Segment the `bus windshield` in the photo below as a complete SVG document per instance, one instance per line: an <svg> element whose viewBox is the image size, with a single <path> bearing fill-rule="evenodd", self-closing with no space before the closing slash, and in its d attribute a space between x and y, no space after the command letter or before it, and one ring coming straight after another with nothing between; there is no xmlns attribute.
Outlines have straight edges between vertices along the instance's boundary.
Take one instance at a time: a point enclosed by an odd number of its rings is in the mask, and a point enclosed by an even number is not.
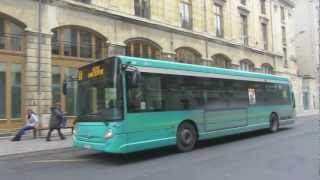
<svg viewBox="0 0 320 180"><path fill-rule="evenodd" d="M111 59L109 63L107 60L104 64L99 66L102 70L103 69L101 77L84 79L79 81L78 88L79 92L78 95L78 117L77 121L104 121L121 120L123 111L122 98L122 87L120 82L120 78L118 72L118 67L116 61L111 61ZM90 74L91 69L97 68L97 64L96 66L89 66L88 69L80 70L86 77L86 74Z"/></svg>

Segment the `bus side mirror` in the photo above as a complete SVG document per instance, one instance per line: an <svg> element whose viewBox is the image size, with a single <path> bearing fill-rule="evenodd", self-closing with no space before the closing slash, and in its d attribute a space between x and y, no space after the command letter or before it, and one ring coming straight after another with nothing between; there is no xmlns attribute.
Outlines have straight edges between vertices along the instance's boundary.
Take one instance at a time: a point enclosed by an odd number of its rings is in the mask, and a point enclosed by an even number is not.
<svg viewBox="0 0 320 180"><path fill-rule="evenodd" d="M141 83L142 79L141 73L137 70L134 70L133 72L132 79L132 83L131 83L134 88L139 87L140 83Z"/></svg>
<svg viewBox="0 0 320 180"><path fill-rule="evenodd" d="M65 80L64 79L63 84L62 90L64 95L67 95L67 81Z"/></svg>

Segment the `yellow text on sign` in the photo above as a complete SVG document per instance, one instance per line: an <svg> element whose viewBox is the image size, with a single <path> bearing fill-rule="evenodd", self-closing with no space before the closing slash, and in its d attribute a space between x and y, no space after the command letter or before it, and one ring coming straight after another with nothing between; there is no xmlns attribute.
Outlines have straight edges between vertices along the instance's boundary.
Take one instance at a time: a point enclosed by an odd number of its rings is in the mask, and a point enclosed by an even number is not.
<svg viewBox="0 0 320 180"><path fill-rule="evenodd" d="M104 70L105 69L101 68L101 66L94 66L94 68L93 66L91 70L88 74L88 79L97 77L105 75L104 74Z"/></svg>

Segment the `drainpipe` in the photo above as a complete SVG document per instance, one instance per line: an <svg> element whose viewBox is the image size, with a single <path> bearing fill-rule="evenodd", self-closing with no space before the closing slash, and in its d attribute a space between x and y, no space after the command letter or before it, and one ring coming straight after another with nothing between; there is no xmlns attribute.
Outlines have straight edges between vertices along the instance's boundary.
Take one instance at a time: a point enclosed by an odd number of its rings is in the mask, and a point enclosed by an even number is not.
<svg viewBox="0 0 320 180"><path fill-rule="evenodd" d="M207 21L207 0L205 0L203 1L204 17L204 29L206 33L208 32ZM208 40L206 37L205 41L205 45L206 57L206 61L208 58Z"/></svg>
<svg viewBox="0 0 320 180"><path fill-rule="evenodd" d="M38 51L38 55L37 59L38 63L38 75L37 88L38 98L37 107L38 111L37 113L39 114L39 118L41 117L40 106L40 93L41 93L40 89L40 85L41 77L40 79L41 72L40 74L41 67L40 69L41 61L41 41L42 23L41 21L42 17L42 0L39 0L38 3L38 45L37 43ZM41 125L41 122L40 123Z"/></svg>
<svg viewBox="0 0 320 180"><path fill-rule="evenodd" d="M269 10L270 16L270 20L271 36L271 41L273 42L269 43L272 45L272 52L275 53L274 50L275 52L274 35L274 27L273 16L273 12L272 12L274 4L273 5L273 1L270 1ZM273 57L273 61L274 69L277 70L276 63L276 59L274 55Z"/></svg>

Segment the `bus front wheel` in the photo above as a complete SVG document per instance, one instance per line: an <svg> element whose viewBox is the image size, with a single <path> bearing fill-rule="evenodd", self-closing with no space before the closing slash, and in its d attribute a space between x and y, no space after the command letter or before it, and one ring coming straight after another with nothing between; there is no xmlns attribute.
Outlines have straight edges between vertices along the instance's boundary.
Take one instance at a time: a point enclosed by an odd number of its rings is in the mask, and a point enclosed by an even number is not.
<svg viewBox="0 0 320 180"><path fill-rule="evenodd" d="M277 115L276 114L272 114L270 118L270 126L269 131L273 133L278 131L279 129L279 119Z"/></svg>
<svg viewBox="0 0 320 180"><path fill-rule="evenodd" d="M191 151L194 147L197 141L197 132L195 128L191 123L185 122L179 126L179 127L177 131L177 149L181 152L186 152Z"/></svg>

